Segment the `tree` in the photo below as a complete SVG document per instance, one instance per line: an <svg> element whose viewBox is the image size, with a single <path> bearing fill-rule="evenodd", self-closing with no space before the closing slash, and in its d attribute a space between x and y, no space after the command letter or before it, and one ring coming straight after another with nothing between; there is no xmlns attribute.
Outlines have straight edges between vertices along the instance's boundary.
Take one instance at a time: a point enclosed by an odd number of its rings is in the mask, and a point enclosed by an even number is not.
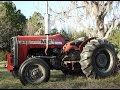
<svg viewBox="0 0 120 90"><path fill-rule="evenodd" d="M10 48L10 38L14 36L21 35L23 35L23 31L25 26L26 18L21 12L20 10L16 10L16 7L14 3L10 1L6 1L8 2L1 2L0 5L0 13L1 11L0 16L0 48L9 50Z"/></svg>
<svg viewBox="0 0 120 90"><path fill-rule="evenodd" d="M88 36L96 36L100 38L107 38L111 35L112 31L119 27L120 25L120 15L119 11L120 7L119 3L120 3L119 1L70 1L70 2L66 8L67 9L62 9L62 11L60 12L54 12L56 13L55 20L63 20L67 22L68 23L67 21L69 21L70 25L69 25L70 27L68 28L71 28L71 26L75 26L73 27L77 29L81 28L87 31L86 32L87 34L89 31L90 28L91 30L89 34L92 34ZM105 23L106 19L109 23L105 24L107 23ZM51 11L55 11L53 10L51 9Z"/></svg>
<svg viewBox="0 0 120 90"><path fill-rule="evenodd" d="M53 28L50 33L52 35L59 33L58 32L57 28Z"/></svg>
<svg viewBox="0 0 120 90"><path fill-rule="evenodd" d="M63 36L65 40L69 41L70 40L70 36L67 32L66 34L66 31L62 29L63 30L60 30L61 35Z"/></svg>
<svg viewBox="0 0 120 90"><path fill-rule="evenodd" d="M27 21L26 29L24 33L26 34L24 35L40 35L44 34L44 17L38 12L34 12L33 14Z"/></svg>
<svg viewBox="0 0 120 90"><path fill-rule="evenodd" d="M105 26L104 22L105 18L108 13L109 15L112 10L113 4L113 1L84 1L83 4L84 4L86 8L85 8L87 13L93 15L93 16L95 19L97 33L98 37L103 38L103 37L108 38L109 32L110 34L114 27L115 29L120 23L116 22L115 17L113 19L111 24L111 28L110 26L105 32L105 29L104 24ZM117 6L117 2L114 2L116 4ZM119 2L118 3L119 5Z"/></svg>

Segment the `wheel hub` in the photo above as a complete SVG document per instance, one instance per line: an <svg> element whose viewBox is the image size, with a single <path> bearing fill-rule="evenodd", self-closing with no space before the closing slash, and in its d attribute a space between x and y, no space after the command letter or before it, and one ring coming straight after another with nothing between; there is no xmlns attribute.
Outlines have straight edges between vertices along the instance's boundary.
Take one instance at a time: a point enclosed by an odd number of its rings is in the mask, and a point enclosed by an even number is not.
<svg viewBox="0 0 120 90"><path fill-rule="evenodd" d="M105 54L99 54L97 57L96 62L98 66L102 68L106 66L107 64L107 58Z"/></svg>
<svg viewBox="0 0 120 90"><path fill-rule="evenodd" d="M38 70L36 69L35 68L32 72L32 75L37 75L38 74Z"/></svg>
<svg viewBox="0 0 120 90"><path fill-rule="evenodd" d="M42 77L42 72L37 68L36 68L32 70L30 75L32 75L30 76L34 79L38 79L36 78Z"/></svg>

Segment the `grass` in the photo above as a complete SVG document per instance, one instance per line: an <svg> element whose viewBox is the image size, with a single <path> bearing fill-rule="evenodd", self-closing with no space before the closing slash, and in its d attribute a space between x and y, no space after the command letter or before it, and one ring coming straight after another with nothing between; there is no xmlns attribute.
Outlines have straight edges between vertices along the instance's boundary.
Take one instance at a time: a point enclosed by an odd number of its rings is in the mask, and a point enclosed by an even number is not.
<svg viewBox="0 0 120 90"><path fill-rule="evenodd" d="M13 77L11 73L7 71L7 69L3 67L2 67L5 62L0 62L0 89L112 89L110 88L115 89L119 89L120 87L120 73L119 73L115 76L111 76L104 79L87 79L83 76L64 76L62 72L58 70L51 71L51 76L49 81L45 83L42 83L38 85L29 85L23 86L19 80L19 79Z"/></svg>
<svg viewBox="0 0 120 90"><path fill-rule="evenodd" d="M6 59L7 51L0 51L0 61L5 61Z"/></svg>

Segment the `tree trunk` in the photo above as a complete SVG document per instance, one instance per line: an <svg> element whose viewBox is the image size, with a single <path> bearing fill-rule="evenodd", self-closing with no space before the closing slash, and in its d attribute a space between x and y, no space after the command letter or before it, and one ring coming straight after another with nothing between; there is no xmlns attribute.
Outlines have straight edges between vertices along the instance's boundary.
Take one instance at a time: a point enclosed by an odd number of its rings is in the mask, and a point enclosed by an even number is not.
<svg viewBox="0 0 120 90"><path fill-rule="evenodd" d="M104 37L104 17L98 16L96 18L96 25L97 35L96 33L97 37L102 38Z"/></svg>

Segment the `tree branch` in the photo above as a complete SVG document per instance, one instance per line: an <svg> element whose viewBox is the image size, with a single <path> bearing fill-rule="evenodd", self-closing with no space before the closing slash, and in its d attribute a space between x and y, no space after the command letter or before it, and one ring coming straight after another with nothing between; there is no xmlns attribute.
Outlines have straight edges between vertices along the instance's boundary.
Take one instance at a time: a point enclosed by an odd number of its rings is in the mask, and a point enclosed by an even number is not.
<svg viewBox="0 0 120 90"><path fill-rule="evenodd" d="M112 22L111 26L106 33L104 39L107 39L111 32L118 27L119 24L120 26L120 22L119 21L116 21Z"/></svg>
<svg viewBox="0 0 120 90"><path fill-rule="evenodd" d="M107 13L110 9L111 5L112 5L113 1L107 1L104 5L104 7L102 17L105 17Z"/></svg>
<svg viewBox="0 0 120 90"><path fill-rule="evenodd" d="M89 2L88 1L84 1L82 2L86 5L89 5Z"/></svg>

